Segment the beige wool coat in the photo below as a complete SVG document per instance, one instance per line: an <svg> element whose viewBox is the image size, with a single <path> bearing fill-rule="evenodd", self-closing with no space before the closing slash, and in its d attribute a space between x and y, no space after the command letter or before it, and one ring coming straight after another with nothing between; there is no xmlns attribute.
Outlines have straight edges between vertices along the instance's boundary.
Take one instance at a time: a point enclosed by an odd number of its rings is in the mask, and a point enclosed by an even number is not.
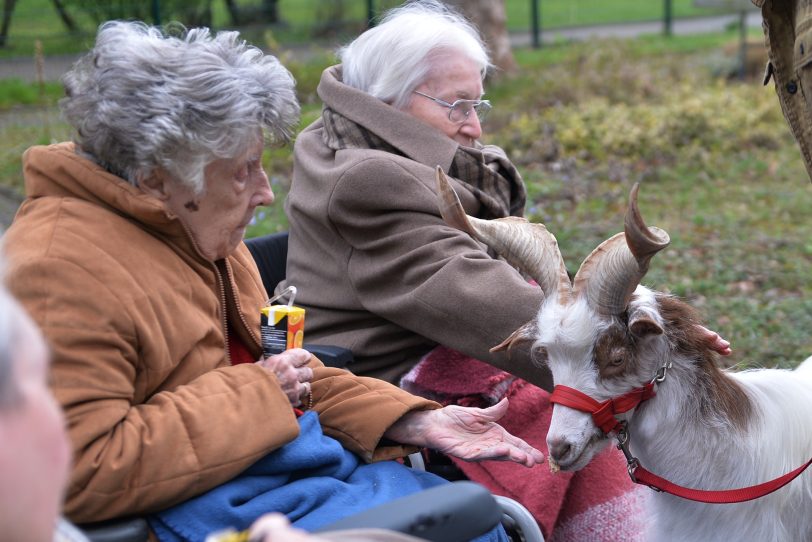
<svg viewBox="0 0 812 542"><path fill-rule="evenodd" d="M459 144L421 121L341 82L341 70L339 65L325 70L317 90L326 107L359 124L398 150L399 154L366 148L331 149L326 143L322 118L303 130L296 140L293 182L285 204L291 228L287 266L288 283L299 287L296 303L307 308L305 337L307 342L335 344L352 349L356 359L351 368L355 373L379 377L395 382L435 345L442 344L506 370L550 390L549 372L533 365L528 350L514 350L510 357L488 351L536 315L544 295L504 261L490 257L484 247L463 233L444 224L439 212L435 174L437 164L448 171ZM483 210L467 184L451 180L468 214L478 216Z"/></svg>
<svg viewBox="0 0 812 542"><path fill-rule="evenodd" d="M765 86L772 78L783 113L798 144L810 179L812 179L812 0L752 0L753 4L760 8L763 20L762 24L769 57L764 80Z"/></svg>
<svg viewBox="0 0 812 542"><path fill-rule="evenodd" d="M252 363L231 366L227 351L227 320L256 358L260 358L259 309L267 298L254 263L244 244L226 259L211 263L202 257L184 226L156 200L77 154L72 143L30 148L23 157L27 197L4 239L9 287L41 327L52 350L52 390L66 413L74 460L67 496L66 515L77 523L160 510L202 493L236 476L261 457L298 436L296 416L274 375ZM357 377L344 370L325 368L314 358L313 400L325 432L368 461L402 456L412 448L378 445L386 429L408 411L440 407L378 380Z"/></svg>

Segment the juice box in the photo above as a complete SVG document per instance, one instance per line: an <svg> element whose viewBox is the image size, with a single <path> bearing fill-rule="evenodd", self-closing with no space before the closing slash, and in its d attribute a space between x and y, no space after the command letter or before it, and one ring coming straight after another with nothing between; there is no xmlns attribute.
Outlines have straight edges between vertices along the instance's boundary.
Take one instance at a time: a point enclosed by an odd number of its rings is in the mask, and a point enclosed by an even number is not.
<svg viewBox="0 0 812 542"><path fill-rule="evenodd" d="M296 291L295 286L290 286L281 293L269 301L269 303L285 295L291 295L288 304L270 305L261 308L260 323L260 331L264 355L268 356L280 353L291 348L301 348L303 343L305 309L292 305Z"/></svg>
<svg viewBox="0 0 812 542"><path fill-rule="evenodd" d="M205 542L250 542L251 539L249 530L239 531L229 528L224 530L215 532L207 535Z"/></svg>
<svg viewBox="0 0 812 542"><path fill-rule="evenodd" d="M264 356L270 356L291 348L302 348L304 330L305 310L300 307L289 305L273 305L261 308L261 336Z"/></svg>

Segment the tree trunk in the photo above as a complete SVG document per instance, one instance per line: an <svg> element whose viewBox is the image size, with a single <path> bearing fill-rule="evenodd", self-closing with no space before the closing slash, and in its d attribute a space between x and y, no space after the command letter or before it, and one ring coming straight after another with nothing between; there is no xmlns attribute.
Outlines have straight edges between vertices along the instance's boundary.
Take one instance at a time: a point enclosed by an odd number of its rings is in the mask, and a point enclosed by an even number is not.
<svg viewBox="0 0 812 542"><path fill-rule="evenodd" d="M491 54L491 61L500 69L491 76L497 77L501 75L515 72L517 68L511 49L509 35L507 31L505 4L503 0L445 0L446 3L454 7L476 25L489 49Z"/></svg>
<svg viewBox="0 0 812 542"><path fill-rule="evenodd" d="M235 0L225 0L226 7L229 14L232 25L237 26L241 25L241 20L239 7L237 5Z"/></svg>
<svg viewBox="0 0 812 542"><path fill-rule="evenodd" d="M262 9L263 15L265 22L273 24L279 22L278 9L278 0L262 0Z"/></svg>
<svg viewBox="0 0 812 542"><path fill-rule="evenodd" d="M55 8L61 19L63 23L70 32L76 32L77 28L75 22L70 15L66 10L61 0L52 0Z"/></svg>
<svg viewBox="0 0 812 542"><path fill-rule="evenodd" d="M3 8L2 21L0 24L0 48L5 47L7 39L8 32L10 25L11 19L16 2L16 0L4 0Z"/></svg>

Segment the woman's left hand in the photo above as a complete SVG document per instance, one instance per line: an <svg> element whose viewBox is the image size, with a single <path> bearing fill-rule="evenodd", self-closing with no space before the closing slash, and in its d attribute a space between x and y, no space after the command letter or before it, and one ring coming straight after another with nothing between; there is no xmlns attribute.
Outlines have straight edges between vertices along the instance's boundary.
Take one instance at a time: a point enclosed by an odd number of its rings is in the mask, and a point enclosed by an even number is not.
<svg viewBox="0 0 812 542"><path fill-rule="evenodd" d="M722 356L727 356L731 354L732 350L728 341L723 338L717 333L700 325L696 325L700 332L704 337L709 347Z"/></svg>
<svg viewBox="0 0 812 542"><path fill-rule="evenodd" d="M496 422L504 416L508 409L508 400L504 399L497 404L485 409L464 407L451 405L436 410L409 412L388 429L385 436L398 442L430 448L455 457L469 461L492 460L508 460L530 467L544 461L544 455L523 440L511 434Z"/></svg>

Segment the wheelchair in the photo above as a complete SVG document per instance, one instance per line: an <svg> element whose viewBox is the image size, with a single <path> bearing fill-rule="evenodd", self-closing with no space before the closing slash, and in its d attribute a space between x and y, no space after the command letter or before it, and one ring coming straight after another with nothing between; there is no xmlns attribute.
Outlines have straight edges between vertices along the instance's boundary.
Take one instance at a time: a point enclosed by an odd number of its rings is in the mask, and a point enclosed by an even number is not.
<svg viewBox="0 0 812 542"><path fill-rule="evenodd" d="M503 521L503 513L497 500L486 488L472 482L458 481L432 488L406 496L319 528L314 534L350 529L367 528L386 529L406 534L432 542L467 542L490 531ZM149 534L147 522L142 518L133 518L125 520L114 520L91 525L83 525L79 527L92 542L147 542Z"/></svg>
<svg viewBox="0 0 812 542"><path fill-rule="evenodd" d="M408 456L410 466L418 470L426 470L455 481L401 498L320 528L316 532L361 528L378 528L396 531L434 542L466 542L488 532L501 523L513 542L545 542L540 528L528 510L514 499L493 495L481 485L465 480L460 471L448 472L448 465L441 465L436 471L426 464L420 452ZM246 244L255 260L266 290L271 296L277 284L285 278L287 253L288 232L281 232L245 240ZM78 526L92 542L147 542L149 533L148 524L144 518L128 518ZM342 368L350 366L353 360L352 351L336 346L304 343L304 348L313 353L327 366Z"/></svg>

